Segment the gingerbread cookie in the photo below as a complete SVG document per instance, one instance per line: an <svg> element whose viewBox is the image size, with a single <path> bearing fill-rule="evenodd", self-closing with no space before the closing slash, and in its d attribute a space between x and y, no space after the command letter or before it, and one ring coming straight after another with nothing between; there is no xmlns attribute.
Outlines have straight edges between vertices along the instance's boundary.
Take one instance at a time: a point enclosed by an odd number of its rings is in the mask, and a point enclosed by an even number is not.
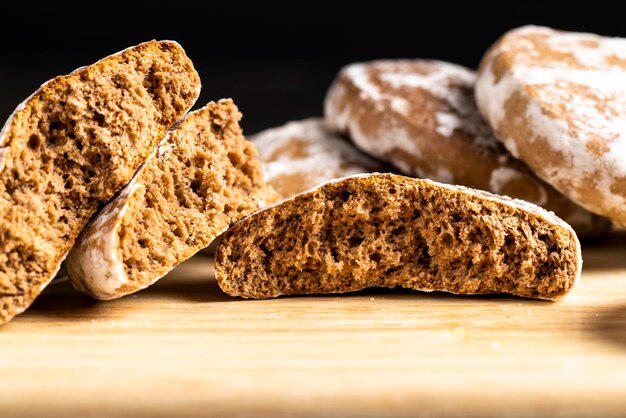
<svg viewBox="0 0 626 418"><path fill-rule="evenodd" d="M343 138L327 127L323 119L317 118L312 118L304 120L291 122L283 126L266 130L249 138L257 147L267 180L282 196L289 196L302 192L328 180L360 173L381 172L389 172L391 168L382 163L372 159L359 151Z"/></svg>
<svg viewBox="0 0 626 418"><path fill-rule="evenodd" d="M96 210L129 181L136 170L163 137L166 130L190 108L198 97L200 86L199 76L179 44L167 41L151 41L123 51L67 75L50 80L18 107L0 133L0 323L6 322L27 308L54 276L79 233Z"/></svg>
<svg viewBox="0 0 626 418"><path fill-rule="evenodd" d="M394 165L407 174L452 184L459 184L529 201L551 210L568 222L583 236L594 235L606 228L609 223L578 206L532 173L526 165L513 157L497 140L477 109L473 97L475 73L461 66L438 61L420 60L394 60L350 65L343 69L328 92L325 105L325 115L329 124L350 137L358 147L371 155Z"/></svg>
<svg viewBox="0 0 626 418"><path fill-rule="evenodd" d="M503 143L512 154L524 161L542 178L576 202L591 211L608 217L619 224L626 225L626 39L606 38L590 34L563 32L541 27L527 26L508 32L488 51L481 62L476 91L477 102L483 114Z"/></svg>
<svg viewBox="0 0 626 418"><path fill-rule="evenodd" d="M177 265L205 247L231 224L260 207L278 200L279 195L263 181L262 171L254 146L244 139L239 124L241 115L231 100L221 100L189 114L169 132L166 138L141 167L123 191L102 210L83 231L67 259L67 266L71 282L78 289L98 299L113 299L138 291L152 284Z"/></svg>
<svg viewBox="0 0 626 418"><path fill-rule="evenodd" d="M461 294L506 293L526 297L555 300L569 292L580 277L582 261L579 242L571 227L552 213L530 203L467 188L389 174L369 174L335 180L261 210L242 220L224 234L217 250L215 269L219 285L228 295L249 298L267 298L282 295L349 292L371 287L402 287L425 291L443 291Z"/></svg>

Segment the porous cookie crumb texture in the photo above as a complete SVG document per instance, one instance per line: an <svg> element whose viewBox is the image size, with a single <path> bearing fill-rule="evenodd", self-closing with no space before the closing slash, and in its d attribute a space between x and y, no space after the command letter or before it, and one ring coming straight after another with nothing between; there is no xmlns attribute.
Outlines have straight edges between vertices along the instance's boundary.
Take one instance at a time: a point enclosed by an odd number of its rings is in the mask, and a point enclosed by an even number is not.
<svg viewBox="0 0 626 418"><path fill-rule="evenodd" d="M99 299L112 299L137 291L148 286L183 261L205 247L231 224L259 208L278 200L279 195L265 183L255 147L244 139L239 123L241 115L232 100L227 99L211 104L188 115L168 133L167 137L143 165L121 194L108 204L83 232L68 258L70 278L75 287Z"/></svg>
<svg viewBox="0 0 626 418"><path fill-rule="evenodd" d="M532 173L526 165L513 157L498 141L478 110L474 101L475 72L460 66L439 61L423 60L395 60L353 64L342 70L328 92L325 104L325 116L330 126L349 136L358 147L371 155L394 165L407 174L452 184L459 184L527 200L553 211L573 225L577 232L584 236L596 235L608 227L608 222L590 213L571 201Z"/></svg>
<svg viewBox="0 0 626 418"><path fill-rule="evenodd" d="M527 26L512 31L504 35L484 56L480 66L476 90L477 103L488 121L504 144L514 155L523 160L541 177L574 201L591 211L608 217L617 223L626 224L626 115L626 39L606 38L590 34L562 32L542 27Z"/></svg>
<svg viewBox="0 0 626 418"><path fill-rule="evenodd" d="M579 278L582 263L578 239L569 225L552 214L530 203L466 188L388 174L371 174L336 180L252 214L225 233L216 253L216 276L220 286L229 295L247 298L267 298L282 295L349 292L371 287L402 287L425 291L443 291L462 294L506 293L525 297L555 300L569 292Z"/></svg>
<svg viewBox="0 0 626 418"><path fill-rule="evenodd" d="M257 148L262 162L266 180L283 196L290 196L307 190L331 179L362 173L394 171L390 167L365 155L327 126L322 118L312 118L304 120L291 122L283 126L266 130L255 135L250 138Z"/></svg>
<svg viewBox="0 0 626 418"><path fill-rule="evenodd" d="M129 181L135 171L164 136L164 132L192 106L198 95L200 87L199 77L180 45L167 41L151 41L128 49L68 75L58 77L46 83L15 110L0 134L0 323L7 321L28 307L43 288L52 279L80 231L97 208Z"/></svg>

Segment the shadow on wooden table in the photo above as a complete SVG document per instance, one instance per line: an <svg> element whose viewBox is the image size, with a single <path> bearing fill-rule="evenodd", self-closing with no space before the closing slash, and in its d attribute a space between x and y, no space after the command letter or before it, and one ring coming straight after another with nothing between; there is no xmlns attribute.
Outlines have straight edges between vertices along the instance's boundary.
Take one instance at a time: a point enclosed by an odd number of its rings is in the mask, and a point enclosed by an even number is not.
<svg viewBox="0 0 626 418"><path fill-rule="evenodd" d="M583 264L583 273L586 271L606 271L611 270L622 271L626 271L626 232L622 231L617 231L589 243L582 244Z"/></svg>
<svg viewBox="0 0 626 418"><path fill-rule="evenodd" d="M235 300L224 293L219 287L215 279L213 263L213 258L198 254L175 268L165 277L152 286L138 293L143 295L184 302L208 303L209 302L225 302Z"/></svg>
<svg viewBox="0 0 626 418"><path fill-rule="evenodd" d="M618 346L626 350L626 303L616 307L615 306L596 313L587 323L587 331L595 337L607 342Z"/></svg>
<svg viewBox="0 0 626 418"><path fill-rule="evenodd" d="M156 296L173 300L175 299L185 302L207 303L222 302L230 302L238 300L227 295L219 288L216 280L210 277L206 280L182 280L179 278L174 278L166 277L155 285L143 291L142 294Z"/></svg>
<svg viewBox="0 0 626 418"><path fill-rule="evenodd" d="M67 277L54 279L46 288L25 313L20 316L26 318L40 317L53 318L67 320L82 320L86 317L97 316L102 312L103 307L102 303L87 296L73 289Z"/></svg>
<svg viewBox="0 0 626 418"><path fill-rule="evenodd" d="M148 288L115 300L103 301L96 300L73 289L67 276L61 276L55 279L42 293L28 310L19 317L37 319L42 317L66 320L83 320L87 318L97 318L103 316L110 316L117 310L123 311L125 307L139 301L155 300L161 302L185 302L208 303L230 301L236 300L222 292L214 278L212 260L205 257L195 257L182 264L156 283Z"/></svg>

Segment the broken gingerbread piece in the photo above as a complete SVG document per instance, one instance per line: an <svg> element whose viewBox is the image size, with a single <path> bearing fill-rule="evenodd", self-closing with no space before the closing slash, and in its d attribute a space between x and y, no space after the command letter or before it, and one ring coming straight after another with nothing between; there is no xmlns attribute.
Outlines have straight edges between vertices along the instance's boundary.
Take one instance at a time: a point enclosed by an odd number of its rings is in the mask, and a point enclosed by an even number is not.
<svg viewBox="0 0 626 418"><path fill-rule="evenodd" d="M130 180L136 170L165 135L165 131L193 105L199 94L200 80L191 62L179 44L168 41L151 41L130 48L66 75L57 77L47 82L15 110L0 133L0 323L6 322L26 309L54 276L79 233L97 209Z"/></svg>
<svg viewBox="0 0 626 418"><path fill-rule="evenodd" d="M579 279L582 264L579 240L571 227L552 213L530 203L468 188L390 174L366 174L335 180L256 212L240 221L224 234L216 252L215 269L219 285L228 295L255 299L276 297L282 295L340 293L359 290L369 287L401 287L423 291L442 291L461 294L505 293L524 297L555 300L567 294Z"/></svg>
<svg viewBox="0 0 626 418"><path fill-rule="evenodd" d="M190 113L173 128L151 156L144 163L127 186L84 229L67 259L67 266L71 282L78 289L96 298L104 300L117 298L140 290L152 284L177 265L208 245L231 224L259 208L277 200L280 196L264 182L260 164L253 144L245 140L239 125L241 114L231 99L225 99Z"/></svg>

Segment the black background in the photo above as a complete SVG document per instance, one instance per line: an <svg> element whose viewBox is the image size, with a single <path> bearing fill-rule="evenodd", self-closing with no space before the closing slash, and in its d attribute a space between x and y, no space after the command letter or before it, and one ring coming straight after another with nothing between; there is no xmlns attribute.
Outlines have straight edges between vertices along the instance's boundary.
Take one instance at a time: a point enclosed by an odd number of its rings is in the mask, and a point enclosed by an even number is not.
<svg viewBox="0 0 626 418"><path fill-rule="evenodd" d="M398 2L381 0L367 7L364 2L350 4L338 2L243 3L230 1L205 1L197 5L178 0L169 2L120 2L44 3L22 2L2 7L0 33L3 44L0 54L0 120L6 119L15 106L46 80L142 41L153 39L174 39L181 43L195 64L202 78L203 90L197 106L221 97L232 97L244 114L243 127L248 134L292 120L321 114L324 95L336 72L346 63L383 58L434 58L476 67L484 50L506 30L526 24L541 24L563 29L594 32L605 35L626 36L626 25L620 2L577 1L563 2L534 1L432 2Z"/></svg>

